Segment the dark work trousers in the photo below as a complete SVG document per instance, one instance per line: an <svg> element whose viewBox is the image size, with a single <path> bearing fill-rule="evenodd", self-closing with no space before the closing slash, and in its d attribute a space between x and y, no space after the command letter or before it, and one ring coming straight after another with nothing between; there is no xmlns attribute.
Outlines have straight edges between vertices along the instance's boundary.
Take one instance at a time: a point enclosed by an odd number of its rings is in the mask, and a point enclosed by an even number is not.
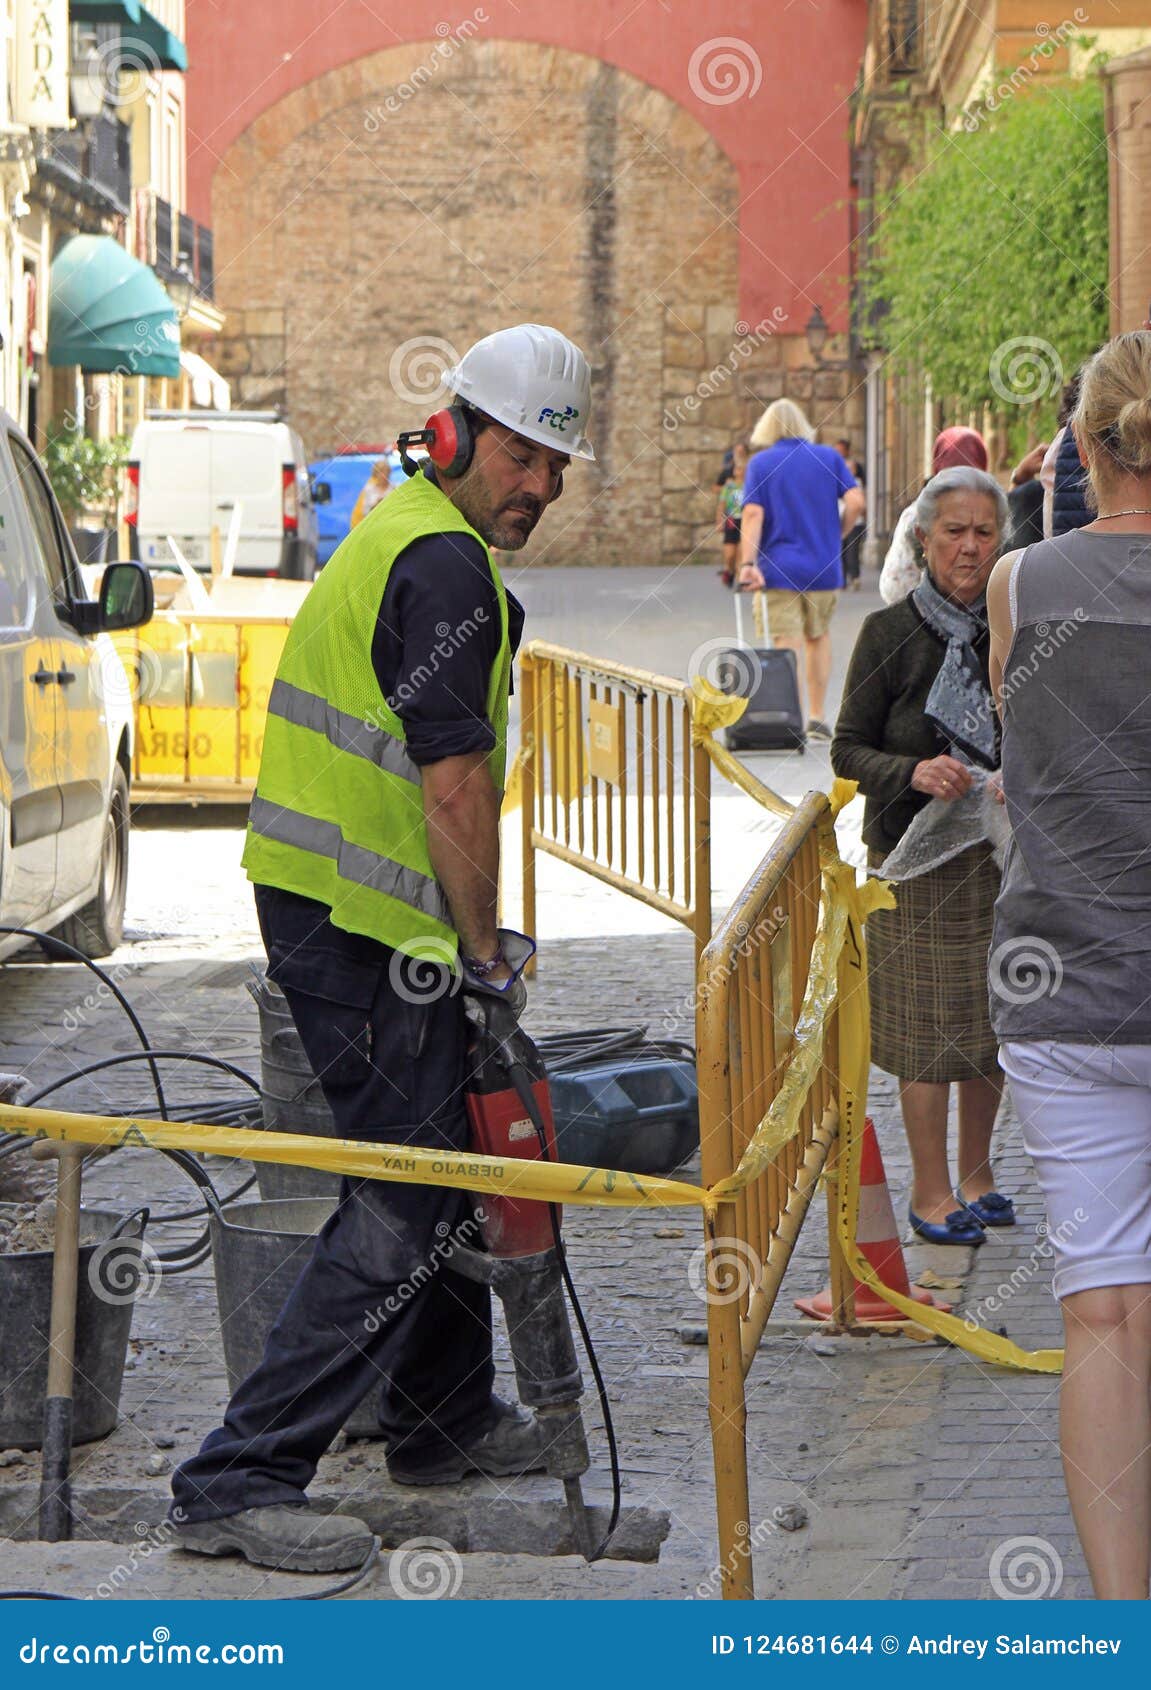
<svg viewBox="0 0 1151 1690"><path fill-rule="evenodd" d="M234 1393L221 1425L173 1476L173 1499L191 1521L220 1516L257 1506L300 1501L320 1458L365 1393L378 1390L387 1453L412 1471L476 1440L492 1423L491 1311L489 1291L441 1266L450 1237L478 1245L474 1195L439 1187L343 1178L337 1209L319 1234L312 1254L272 1329L261 1362ZM466 1147L466 1027L461 996L450 994L443 971L331 927L324 905L258 886L257 905L272 978L281 988L342 1137L457 1150Z"/></svg>

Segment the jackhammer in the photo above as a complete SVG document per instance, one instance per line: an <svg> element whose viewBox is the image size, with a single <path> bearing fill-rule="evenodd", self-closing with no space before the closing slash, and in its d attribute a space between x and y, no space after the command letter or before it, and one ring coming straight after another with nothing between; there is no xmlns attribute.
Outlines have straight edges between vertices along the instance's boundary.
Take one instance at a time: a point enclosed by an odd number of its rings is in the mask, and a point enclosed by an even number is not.
<svg viewBox="0 0 1151 1690"><path fill-rule="evenodd" d="M451 1256L451 1269L489 1286L503 1304L520 1399L535 1414L545 1437L547 1474L563 1482L575 1545L589 1563L603 1555L619 1517L618 1487L608 1532L598 1545L580 1482L591 1464L580 1405L583 1388L564 1291L567 1287L599 1389L615 1466L614 1447L606 1395L566 1265L559 1206L542 1201L485 1193L480 1214L484 1253L457 1245ZM516 1010L504 992L464 970L464 990L473 1033L470 1082L466 1100L473 1150L495 1159L556 1160L555 1132L545 1067L533 1042L519 1027ZM529 942L502 932L505 955L513 954L512 941ZM521 968L535 948L522 953Z"/></svg>

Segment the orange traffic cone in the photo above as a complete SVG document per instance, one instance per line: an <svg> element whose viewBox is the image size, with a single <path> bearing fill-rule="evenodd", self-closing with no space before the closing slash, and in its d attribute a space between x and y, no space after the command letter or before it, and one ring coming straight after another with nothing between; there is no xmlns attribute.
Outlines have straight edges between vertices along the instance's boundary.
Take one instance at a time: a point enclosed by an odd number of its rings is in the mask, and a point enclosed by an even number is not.
<svg viewBox="0 0 1151 1690"><path fill-rule="evenodd" d="M951 1305L939 1302L925 1289L910 1286L879 1146L872 1118L865 1119L861 1157L859 1204L856 1241L861 1254L865 1257L882 1283L919 1303L950 1313ZM868 1287L855 1280L855 1317L858 1322L879 1324L904 1321L907 1317ZM827 1321L834 1311L830 1287L813 1298L796 1299L795 1308L810 1318Z"/></svg>

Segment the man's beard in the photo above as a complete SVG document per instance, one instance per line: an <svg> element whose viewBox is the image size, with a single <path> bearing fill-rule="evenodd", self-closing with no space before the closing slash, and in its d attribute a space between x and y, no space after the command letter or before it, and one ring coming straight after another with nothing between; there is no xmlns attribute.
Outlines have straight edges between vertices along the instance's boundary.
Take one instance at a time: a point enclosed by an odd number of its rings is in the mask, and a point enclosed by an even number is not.
<svg viewBox="0 0 1151 1690"><path fill-rule="evenodd" d="M521 495L493 511L487 506L483 488L460 488L456 501L460 511L489 547L506 551L517 551L525 545L543 513L544 507L540 501L528 495Z"/></svg>

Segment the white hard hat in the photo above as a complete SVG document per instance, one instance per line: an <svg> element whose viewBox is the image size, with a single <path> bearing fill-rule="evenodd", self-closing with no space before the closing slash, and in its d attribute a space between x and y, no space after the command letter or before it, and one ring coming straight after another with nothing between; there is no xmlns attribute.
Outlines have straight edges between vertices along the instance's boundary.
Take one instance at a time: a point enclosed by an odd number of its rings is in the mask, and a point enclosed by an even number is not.
<svg viewBox="0 0 1151 1690"><path fill-rule="evenodd" d="M474 344L442 379L456 396L527 439L577 458L594 461L595 453L585 434L591 406L591 372L583 352L557 329L537 324L523 324L490 334Z"/></svg>

